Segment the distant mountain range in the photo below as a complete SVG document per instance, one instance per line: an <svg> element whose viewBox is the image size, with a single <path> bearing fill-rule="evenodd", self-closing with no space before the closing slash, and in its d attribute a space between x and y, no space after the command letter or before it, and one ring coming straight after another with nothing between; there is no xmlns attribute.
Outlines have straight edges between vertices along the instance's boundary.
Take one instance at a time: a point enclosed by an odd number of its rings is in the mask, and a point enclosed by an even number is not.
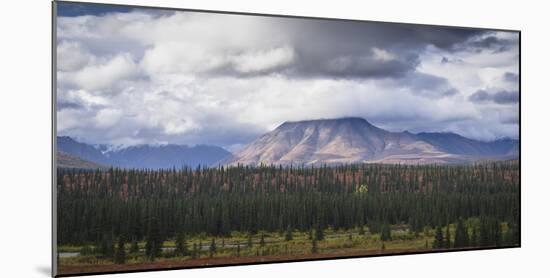
<svg viewBox="0 0 550 278"><path fill-rule="evenodd" d="M92 168L88 166L95 164L104 167L114 166L124 168L144 168L153 169L170 168L174 167L179 168L183 166L196 167L199 165L208 166L213 164L232 154L222 148L215 146L199 145L191 147L184 145L140 145L121 148L117 148L107 145L92 145L76 141L72 137L60 136L57 140L58 159L57 162L59 167L73 166L69 168ZM78 160L82 162L79 167ZM68 161L69 156L73 159Z"/></svg>
<svg viewBox="0 0 550 278"><path fill-rule="evenodd" d="M261 164L290 165L331 165L361 163L424 164L442 164L465 163L477 161L517 159L519 155L519 140L503 139L487 142L470 139L454 133L429 133L391 132L377 127L362 118L340 118L289 122L285 122L272 131L262 135L239 151L233 154L218 146L199 145L191 147L184 145L141 145L119 148L107 145L92 145L80 142L66 136L57 137L57 162L59 167L72 168L104 168L109 167L158 169L187 166L249 165L256 166Z"/></svg>
<svg viewBox="0 0 550 278"><path fill-rule="evenodd" d="M486 142L469 139L454 133L428 133L392 132L379 128L360 118L340 118L334 119L311 120L292 122L285 122L274 130L261 136L230 157L223 160L220 164L233 165L241 164L246 165L275 164L288 165L309 165L363 163L399 163L403 164L458 163L466 163L481 160L495 160L516 159L519 154L519 141L511 139L502 139L490 142Z"/></svg>

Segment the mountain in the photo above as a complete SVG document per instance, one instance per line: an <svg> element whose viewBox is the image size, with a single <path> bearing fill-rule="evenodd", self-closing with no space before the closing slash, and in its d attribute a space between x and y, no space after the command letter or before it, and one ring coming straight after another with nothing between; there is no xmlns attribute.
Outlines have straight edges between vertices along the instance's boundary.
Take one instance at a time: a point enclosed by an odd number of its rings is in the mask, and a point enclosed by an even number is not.
<svg viewBox="0 0 550 278"><path fill-rule="evenodd" d="M516 158L519 144L518 140L506 139L489 142L483 142L469 139L454 133L423 133L415 134L408 132L392 132L379 128L360 118L340 118L334 119L310 120L284 123L272 131L261 136L230 157L222 161L221 164L232 165L240 164L247 165L272 164L317 165L328 164L365 163L391 163L414 164L443 163L464 163L484 159L507 159Z"/></svg>
<svg viewBox="0 0 550 278"><path fill-rule="evenodd" d="M446 152L455 154L472 155L494 156L505 155L510 151L517 152L518 142L519 141L507 138L489 142L478 141L471 139L469 139L454 133L418 133L417 136L423 140L433 145Z"/></svg>
<svg viewBox="0 0 550 278"><path fill-rule="evenodd" d="M57 136L57 150L70 155L86 160L95 162L101 164L110 164L108 158L97 148L91 145L83 143L78 142L72 138L67 136Z"/></svg>
<svg viewBox="0 0 550 278"><path fill-rule="evenodd" d="M79 142L70 137L65 136L61 136L57 138L57 147L59 151L84 160L104 165L110 165L123 168L146 168L153 169L170 168L174 167L179 168L183 166L195 167L199 165L211 165L232 154L220 147L203 145L192 146L170 144L166 145L141 145L118 148L107 145L98 145L96 146Z"/></svg>
<svg viewBox="0 0 550 278"><path fill-rule="evenodd" d="M100 169L107 168L107 166L103 165L80 158L66 153L59 150L56 154L56 166L60 168L67 168L90 169Z"/></svg>

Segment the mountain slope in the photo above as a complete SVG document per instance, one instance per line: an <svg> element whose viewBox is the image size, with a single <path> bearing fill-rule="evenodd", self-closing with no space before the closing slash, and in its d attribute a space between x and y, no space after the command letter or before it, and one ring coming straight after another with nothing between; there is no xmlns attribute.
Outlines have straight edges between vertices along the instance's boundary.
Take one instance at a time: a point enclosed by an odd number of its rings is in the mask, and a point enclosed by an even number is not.
<svg viewBox="0 0 550 278"><path fill-rule="evenodd" d="M58 151L56 154L56 166L59 168L67 168L90 169L100 169L107 168L107 166L93 162L68 154L64 152Z"/></svg>
<svg viewBox="0 0 550 278"><path fill-rule="evenodd" d="M70 137L66 136L57 136L57 150L63 153L68 154L86 160L101 164L110 164L108 158L98 149L91 145L79 142Z"/></svg>
<svg viewBox="0 0 550 278"><path fill-rule="evenodd" d="M518 146L517 140L507 139L501 139L491 142L485 142L469 139L454 133L420 133L416 135L423 140L435 146L443 151L450 153L468 155L482 155L486 156L497 155L502 155Z"/></svg>
<svg viewBox="0 0 550 278"><path fill-rule="evenodd" d="M77 158L104 165L110 165L123 168L144 168L153 169L170 168L174 167L179 168L184 166L195 167L199 165L211 165L230 155L230 153L221 147L214 146L200 145L191 147L184 145L140 145L121 148L114 148L107 145L95 146L79 142L69 137L57 137L57 147L59 151Z"/></svg>
<svg viewBox="0 0 550 278"><path fill-rule="evenodd" d="M280 164L311 165L373 162L388 163L460 163L489 157L498 159L509 155L517 141L508 139L491 142L482 142L469 139L453 133L428 133L414 134L407 132L390 132L377 127L361 118L341 118L335 119L312 120L293 122L285 122L274 130L261 136L230 157L222 162L222 164L234 165L239 164L249 165L270 164Z"/></svg>

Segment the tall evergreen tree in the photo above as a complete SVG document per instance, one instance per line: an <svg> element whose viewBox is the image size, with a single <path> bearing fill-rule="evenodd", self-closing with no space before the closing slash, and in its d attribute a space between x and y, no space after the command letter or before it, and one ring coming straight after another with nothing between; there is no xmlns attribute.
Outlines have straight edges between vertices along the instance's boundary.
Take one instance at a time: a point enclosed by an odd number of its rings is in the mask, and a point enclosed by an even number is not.
<svg viewBox="0 0 550 278"><path fill-rule="evenodd" d="M454 243L454 248L462 248L468 246L469 246L469 237L468 232L461 218L460 217L456 225Z"/></svg>
<svg viewBox="0 0 550 278"><path fill-rule="evenodd" d="M124 264L126 261L126 259L125 244L123 238L124 237L119 237L118 245L117 248L115 256L115 263L118 264Z"/></svg>
<svg viewBox="0 0 550 278"><path fill-rule="evenodd" d="M209 248L210 254L210 258L212 258L213 257L215 253L217 248L216 247L216 243L214 238L213 237Z"/></svg>
<svg viewBox="0 0 550 278"><path fill-rule="evenodd" d="M358 233L360 235L365 235L365 232L364 225L360 225Z"/></svg>
<svg viewBox="0 0 550 278"><path fill-rule="evenodd" d="M163 241L161 236L160 227L160 223L158 219L154 218L150 222L149 226L146 244L145 248L146 250L146 255L152 263L155 259L161 255L162 251L162 247Z"/></svg>
<svg viewBox="0 0 550 278"><path fill-rule="evenodd" d="M175 245L176 243L175 250L175 254L179 256L187 256L189 253L187 246L186 238L184 233L179 233L176 239Z"/></svg>
<svg viewBox="0 0 550 278"><path fill-rule="evenodd" d="M315 239L319 241L323 240L324 238L324 232L323 230L319 225L315 231Z"/></svg>
<svg viewBox="0 0 550 278"><path fill-rule="evenodd" d="M249 234L247 240L247 246L248 248L252 248L253 247L253 243L252 236L253 235Z"/></svg>
<svg viewBox="0 0 550 278"><path fill-rule="evenodd" d="M443 241L444 248L448 248L447 249L451 248L452 244L450 229L449 225L447 223L445 234L444 243Z"/></svg>
<svg viewBox="0 0 550 278"><path fill-rule="evenodd" d="M104 235L101 241L101 244L99 248L100 254L104 257L109 258L113 258L113 257L115 253L115 248L112 236L109 234L105 235Z"/></svg>
<svg viewBox="0 0 550 278"><path fill-rule="evenodd" d="M313 238L312 241L312 245L311 252L314 254L318 253L317 239L315 238Z"/></svg>
<svg viewBox="0 0 550 278"><path fill-rule="evenodd" d="M291 241L293 238L292 230L290 226L291 225L288 225L286 231L285 236L285 240L287 241Z"/></svg>
<svg viewBox="0 0 550 278"><path fill-rule="evenodd" d="M392 239L391 234L391 230L390 226L386 223L384 225L383 223L381 234L381 240L383 241L387 241Z"/></svg>
<svg viewBox="0 0 550 278"><path fill-rule="evenodd" d="M133 240L131 245L130 252L131 253L137 253L139 252L139 248L137 240Z"/></svg>
<svg viewBox="0 0 550 278"><path fill-rule="evenodd" d="M472 226L472 233L470 241L470 246L477 247L475 246L479 246L479 242L478 229L476 226Z"/></svg>
<svg viewBox="0 0 550 278"><path fill-rule="evenodd" d="M196 243L193 243L192 254L192 258L194 259L199 258L200 255L199 254L198 248Z"/></svg>
<svg viewBox="0 0 550 278"><path fill-rule="evenodd" d="M265 247L265 237L263 233L261 235L260 241L260 245L262 248Z"/></svg>
<svg viewBox="0 0 550 278"><path fill-rule="evenodd" d="M435 238L433 244L433 248L435 249L439 249L444 248L444 243L443 234L441 226L437 226L435 234Z"/></svg>

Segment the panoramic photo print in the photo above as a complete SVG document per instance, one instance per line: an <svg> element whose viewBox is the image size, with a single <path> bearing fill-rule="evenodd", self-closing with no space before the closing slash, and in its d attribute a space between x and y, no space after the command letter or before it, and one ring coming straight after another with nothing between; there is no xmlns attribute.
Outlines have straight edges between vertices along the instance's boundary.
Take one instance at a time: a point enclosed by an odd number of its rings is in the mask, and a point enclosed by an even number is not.
<svg viewBox="0 0 550 278"><path fill-rule="evenodd" d="M520 246L519 32L468 28L358 21L236 14L55 1L55 180L54 259L56 275L69 275L246 264L496 248Z"/></svg>

